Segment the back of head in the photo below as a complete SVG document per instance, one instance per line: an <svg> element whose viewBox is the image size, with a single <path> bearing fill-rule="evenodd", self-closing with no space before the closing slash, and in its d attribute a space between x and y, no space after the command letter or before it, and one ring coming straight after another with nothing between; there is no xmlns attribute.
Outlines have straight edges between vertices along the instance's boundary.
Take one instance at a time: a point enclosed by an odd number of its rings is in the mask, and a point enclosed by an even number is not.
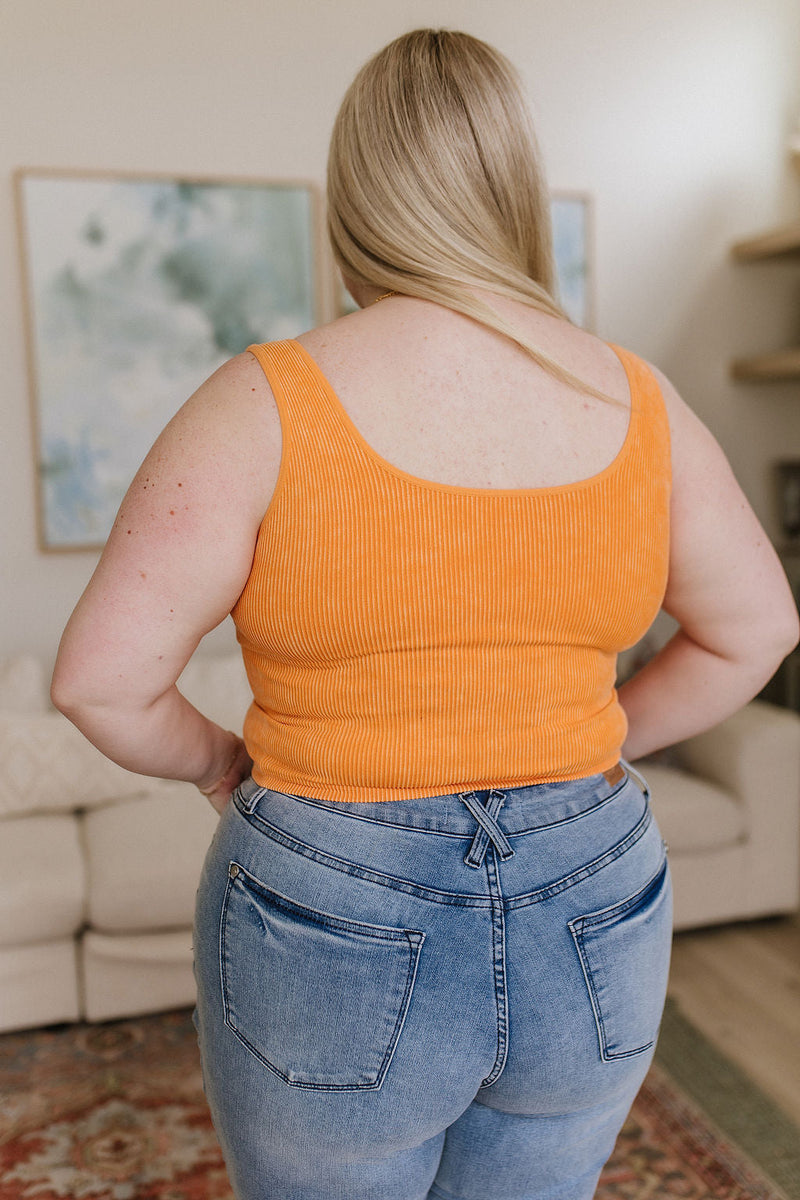
<svg viewBox="0 0 800 1200"><path fill-rule="evenodd" d="M510 296L562 316L552 297L553 275L549 202L530 119L516 73L507 60L489 45L464 33L423 29L401 36L375 55L360 71L344 98L333 129L328 169L328 223L334 253L343 272L352 280L439 302L466 312L460 301L475 287ZM468 315L484 320L467 297Z"/></svg>

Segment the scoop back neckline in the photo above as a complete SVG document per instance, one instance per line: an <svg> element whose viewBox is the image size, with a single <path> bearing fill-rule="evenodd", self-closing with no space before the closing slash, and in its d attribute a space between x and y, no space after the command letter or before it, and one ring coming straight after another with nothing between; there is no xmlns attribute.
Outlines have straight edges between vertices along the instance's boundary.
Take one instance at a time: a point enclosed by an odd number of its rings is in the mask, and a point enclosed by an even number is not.
<svg viewBox="0 0 800 1200"><path fill-rule="evenodd" d="M450 493L477 496L502 496L506 497L543 495L580 490L597 485L617 470L628 453L634 432L634 417L638 407L634 380L625 355L612 343L605 343L621 362L627 378L630 401L628 422L624 439L613 459L600 471L585 478L562 484L512 488L475 487L425 479L396 466L374 449L358 428L335 390L313 355L297 339L290 339L325 392L337 419L364 453L380 468L413 486Z"/></svg>

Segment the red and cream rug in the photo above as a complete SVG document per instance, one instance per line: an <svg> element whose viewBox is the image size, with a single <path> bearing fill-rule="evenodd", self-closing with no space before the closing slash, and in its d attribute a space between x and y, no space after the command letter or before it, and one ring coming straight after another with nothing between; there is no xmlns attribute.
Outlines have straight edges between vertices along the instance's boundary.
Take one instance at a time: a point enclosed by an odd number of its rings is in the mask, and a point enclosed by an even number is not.
<svg viewBox="0 0 800 1200"><path fill-rule="evenodd" d="M195 1035L187 1010L97 1026L77 1025L0 1036L0 1200L232 1200L226 1174L203 1095ZM677 1082L662 1062L656 1061L603 1174L597 1200L794 1200L800 1195L783 1178L781 1187L755 1162L752 1145L746 1153Z"/></svg>

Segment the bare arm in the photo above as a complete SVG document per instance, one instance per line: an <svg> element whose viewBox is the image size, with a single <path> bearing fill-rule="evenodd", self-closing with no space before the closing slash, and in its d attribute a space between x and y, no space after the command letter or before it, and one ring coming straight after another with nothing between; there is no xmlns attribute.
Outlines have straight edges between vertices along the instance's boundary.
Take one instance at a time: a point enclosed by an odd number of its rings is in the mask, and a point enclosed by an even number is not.
<svg viewBox="0 0 800 1200"><path fill-rule="evenodd" d="M740 488L717 442L677 395L666 379L658 373L668 408L672 439L673 485L669 576L663 608L680 623L677 633L653 659L619 690L619 698L628 718L629 730L623 753L626 758L634 759L708 729L742 707L759 691L798 641L798 613L780 561Z"/></svg>
<svg viewBox="0 0 800 1200"><path fill-rule="evenodd" d="M218 810L251 765L240 739L202 716L180 693L174 684L201 638L230 613L249 575L258 529L276 478L280 449L279 427L261 369L246 353L222 366L187 402L157 440L129 488L97 568L62 636L51 688L53 701L103 753L124 767L144 774L188 780L204 790Z"/></svg>

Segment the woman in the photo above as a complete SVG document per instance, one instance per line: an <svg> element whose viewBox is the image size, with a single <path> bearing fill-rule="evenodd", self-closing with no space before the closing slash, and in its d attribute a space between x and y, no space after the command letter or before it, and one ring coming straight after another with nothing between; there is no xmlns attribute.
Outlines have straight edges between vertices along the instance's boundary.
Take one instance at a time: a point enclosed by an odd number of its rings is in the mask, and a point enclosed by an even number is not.
<svg viewBox="0 0 800 1200"><path fill-rule="evenodd" d="M53 700L110 758L135 771L193 781L222 815L199 888L196 925L197 1017L207 1094L237 1196L302 1200L579 1200L590 1195L652 1056L667 981L671 884L644 785L623 763L721 721L755 694L797 640L797 617L781 567L714 441L655 368L569 324L554 300L546 192L518 82L503 56L467 35L421 30L398 39L365 66L348 92L335 124L329 166L329 221L335 255L361 311L288 342L256 347L225 364L187 403L160 437L131 486L97 570L65 631L53 680ZM202 636L232 611L255 697L241 738L210 723L180 696L174 683ZM616 695L615 654L642 636L662 605L680 624L671 642Z"/></svg>

